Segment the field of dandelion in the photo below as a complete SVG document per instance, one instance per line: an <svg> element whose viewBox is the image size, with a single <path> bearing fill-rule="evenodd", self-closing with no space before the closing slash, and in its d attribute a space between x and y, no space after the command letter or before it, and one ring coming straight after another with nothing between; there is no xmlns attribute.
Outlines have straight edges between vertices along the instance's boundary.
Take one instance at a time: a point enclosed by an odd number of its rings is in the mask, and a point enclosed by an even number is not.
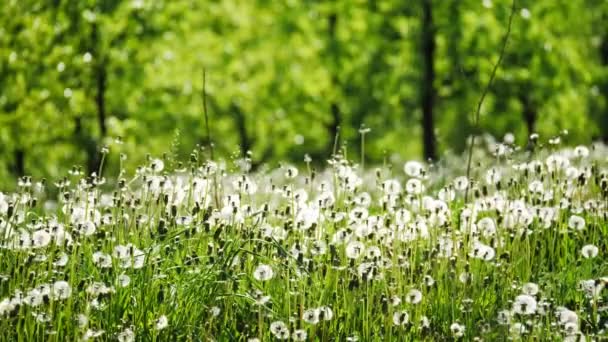
<svg viewBox="0 0 608 342"><path fill-rule="evenodd" d="M66 341L91 340L144 341L314 341L569 340L603 340L608 334L608 167L608 147L602 144L569 148L554 140L542 147L522 149L500 141L476 150L472 172L466 177L463 157L450 157L435 165L412 161L399 165L361 166L337 153L323 170L286 165L249 172L247 161L215 162L200 150L193 151L189 161L180 163L170 157L151 159L134 173L84 175L75 168L62 179L47 182L23 177L14 193L0 193L0 341Z"/></svg>

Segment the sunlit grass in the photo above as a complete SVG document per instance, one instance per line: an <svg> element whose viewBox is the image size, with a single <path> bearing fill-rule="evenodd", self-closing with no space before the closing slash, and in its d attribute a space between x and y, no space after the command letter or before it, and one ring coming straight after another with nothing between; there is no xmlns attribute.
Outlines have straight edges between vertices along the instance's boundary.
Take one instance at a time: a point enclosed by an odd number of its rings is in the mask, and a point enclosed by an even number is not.
<svg viewBox="0 0 608 342"><path fill-rule="evenodd" d="M0 322L3 341L129 340L284 340L304 341L437 340L558 339L599 338L606 335L608 320L607 299L608 175L607 146L564 148L554 144L530 153L500 144L476 151L476 166L470 178L463 177L463 159L448 158L435 166L412 161L402 165L362 168L337 155L322 172L285 166L265 172L232 171L232 163L207 160L196 150L188 163L153 158L134 175L106 179L73 170L66 178L49 184L26 178L19 180L19 192L0 195ZM246 161L235 161L235 165L246 166Z"/></svg>

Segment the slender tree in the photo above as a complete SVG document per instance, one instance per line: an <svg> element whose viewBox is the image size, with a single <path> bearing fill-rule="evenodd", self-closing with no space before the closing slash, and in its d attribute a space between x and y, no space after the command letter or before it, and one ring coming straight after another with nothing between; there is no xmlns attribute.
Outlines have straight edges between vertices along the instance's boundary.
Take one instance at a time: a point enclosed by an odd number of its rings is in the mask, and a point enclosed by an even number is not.
<svg viewBox="0 0 608 342"><path fill-rule="evenodd" d="M337 101L335 94L335 89L339 87L339 81L336 72L338 68L339 60L338 42L336 35L336 29L338 21L338 14L333 10L328 16L328 50L330 59L331 75L331 81L332 93L333 93L330 105L330 113L331 121L326 125L328 132L328 142L326 148L326 155L331 156L334 152L335 140L339 133L339 129L342 119L342 115L340 106Z"/></svg>
<svg viewBox="0 0 608 342"><path fill-rule="evenodd" d="M433 22L433 17L432 0L422 0L421 36L422 58L423 69L421 89L422 122L424 157L433 161L437 158L436 143L434 129L434 120L433 116L435 95L435 89L434 85L435 77L434 61L435 55L435 30Z"/></svg>

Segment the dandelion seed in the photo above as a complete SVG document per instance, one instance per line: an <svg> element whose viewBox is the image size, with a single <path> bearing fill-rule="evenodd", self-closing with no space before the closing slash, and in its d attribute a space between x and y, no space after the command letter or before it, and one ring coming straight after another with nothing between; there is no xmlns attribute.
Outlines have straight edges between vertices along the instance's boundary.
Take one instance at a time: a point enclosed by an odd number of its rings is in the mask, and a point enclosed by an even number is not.
<svg viewBox="0 0 608 342"><path fill-rule="evenodd" d="M494 168L492 168L486 172L486 176L485 179L487 184L492 185L496 185L501 179L501 172Z"/></svg>
<svg viewBox="0 0 608 342"><path fill-rule="evenodd" d="M385 194L395 195L400 193L401 191L401 185L397 180L391 179L382 183L382 188Z"/></svg>
<svg viewBox="0 0 608 342"><path fill-rule="evenodd" d="M96 226L94 222L88 221L78 223L76 231L81 234L85 236L92 236L96 231Z"/></svg>
<svg viewBox="0 0 608 342"><path fill-rule="evenodd" d="M114 292L114 288L106 286L104 283L100 282L92 282L86 289L86 293L94 297L101 295L109 294Z"/></svg>
<svg viewBox="0 0 608 342"><path fill-rule="evenodd" d="M302 318L305 322L309 324L315 325L320 322L319 321L319 310L317 309L309 309L305 311L304 312Z"/></svg>
<svg viewBox="0 0 608 342"><path fill-rule="evenodd" d="M438 198L443 201L446 202L452 202L455 198L456 194L453 187L449 186L450 187L445 187L439 190L438 194Z"/></svg>
<svg viewBox="0 0 608 342"><path fill-rule="evenodd" d="M418 195L420 194L424 191L424 187L419 179L413 178L406 182L406 191L410 194L414 195Z"/></svg>
<svg viewBox="0 0 608 342"><path fill-rule="evenodd" d="M393 313L393 324L397 326L403 326L408 324L409 320L409 315L407 311L398 311Z"/></svg>
<svg viewBox="0 0 608 342"><path fill-rule="evenodd" d="M164 168L164 162L160 159L155 159L151 161L150 166L151 170L156 173L161 172Z"/></svg>
<svg viewBox="0 0 608 342"><path fill-rule="evenodd" d="M45 230L38 230L32 233L32 247L35 248L42 248L47 247L51 240L51 235Z"/></svg>
<svg viewBox="0 0 608 342"><path fill-rule="evenodd" d="M527 329L525 325L519 322L516 322L512 324L509 330L512 336L513 335L518 337L526 333L527 331Z"/></svg>
<svg viewBox="0 0 608 342"><path fill-rule="evenodd" d="M128 275L124 274L122 274L118 276L117 281L119 286L124 288L125 287L129 286L130 282L131 284L131 279Z"/></svg>
<svg viewBox="0 0 608 342"><path fill-rule="evenodd" d="M289 338L289 330L286 324L282 321L275 321L270 324L270 330L273 335L278 339L285 339Z"/></svg>
<svg viewBox="0 0 608 342"><path fill-rule="evenodd" d="M421 302L422 298L422 292L416 289L413 289L409 291L406 296L406 301L411 304L417 304Z"/></svg>
<svg viewBox="0 0 608 342"><path fill-rule="evenodd" d="M539 291L539 287L537 284L529 282L529 283L524 284L522 288L522 292L527 295L533 296L537 295Z"/></svg>
<svg viewBox="0 0 608 342"><path fill-rule="evenodd" d="M135 333L130 328L126 328L126 329L117 334L117 340L120 342L134 342L135 340Z"/></svg>
<svg viewBox="0 0 608 342"><path fill-rule="evenodd" d="M102 252L98 251L93 253L92 258L93 262L97 267L102 268L111 268L112 266L112 260L111 256Z"/></svg>
<svg viewBox="0 0 608 342"><path fill-rule="evenodd" d="M603 283L594 279L591 279L587 280L583 280L579 282L579 286L581 290L585 292L585 295L589 298L595 299L595 298L599 297L600 293L601 293L605 286Z"/></svg>
<svg viewBox="0 0 608 342"><path fill-rule="evenodd" d="M544 188L543 183L537 180L530 182L528 186L528 191L533 194L542 194L544 190Z"/></svg>
<svg viewBox="0 0 608 342"><path fill-rule="evenodd" d="M168 319L165 315L161 315L155 322L155 330L159 331L165 329L167 326L168 328Z"/></svg>
<svg viewBox="0 0 608 342"><path fill-rule="evenodd" d="M325 254L327 250L327 246L325 242L321 240L316 240L312 242L311 250L310 250L312 255L315 256L321 255Z"/></svg>
<svg viewBox="0 0 608 342"><path fill-rule="evenodd" d="M354 201L357 206L364 207L366 208L370 206L372 200L370 194L366 192L363 192L355 197Z"/></svg>
<svg viewBox="0 0 608 342"><path fill-rule="evenodd" d="M435 283L435 281L432 276L428 275L425 275L423 278L423 283L428 287L432 287Z"/></svg>
<svg viewBox="0 0 608 342"><path fill-rule="evenodd" d="M318 311L319 320L320 319L325 321L329 321L332 320L334 313L333 315L333 311L330 307L326 306L322 306L317 309Z"/></svg>
<svg viewBox="0 0 608 342"><path fill-rule="evenodd" d="M36 307L43 303L44 298L41 292L37 289L31 289L26 295L23 299L23 303L24 303L32 307Z"/></svg>
<svg viewBox="0 0 608 342"><path fill-rule="evenodd" d="M410 222L412 217L411 212L406 209L402 208L394 212L395 219L397 224L402 225L404 225Z"/></svg>
<svg viewBox="0 0 608 342"><path fill-rule="evenodd" d="M457 178L456 178L453 183L455 189L459 191L464 191L469 186L469 182L467 178L465 176L461 176Z"/></svg>
<svg viewBox="0 0 608 342"><path fill-rule="evenodd" d="M496 226L495 222L492 218L488 217L485 217L483 218L477 222L477 229L482 232L480 233L485 237L490 237L495 235L496 233Z"/></svg>
<svg viewBox="0 0 608 342"><path fill-rule="evenodd" d="M261 281L267 281L272 279L274 275L274 272L272 268L268 265L264 264L259 264L254 271L253 275L256 280Z"/></svg>
<svg viewBox="0 0 608 342"><path fill-rule="evenodd" d="M555 312L557 317L560 324L565 325L569 323L574 323L578 325L578 320L579 322L578 316L575 312L563 307L558 307Z"/></svg>
<svg viewBox="0 0 608 342"><path fill-rule="evenodd" d="M424 169L422 164L420 162L414 161L409 161L404 164L404 171L408 176L413 177L419 177L421 176Z"/></svg>
<svg viewBox="0 0 608 342"><path fill-rule="evenodd" d="M587 341L583 336L579 339L577 339L575 335L579 332L579 328L577 323L569 322L564 325L563 332L569 337L575 337L575 338L570 340L577 341L583 341L583 342Z"/></svg>
<svg viewBox="0 0 608 342"><path fill-rule="evenodd" d="M579 230L579 231L584 229L585 227L585 219L580 216L576 215L571 215L568 221L568 226L572 229Z"/></svg>
<svg viewBox="0 0 608 342"><path fill-rule="evenodd" d="M452 323L450 326L450 330L452 334L455 338L459 338L464 336L465 330L465 326L458 323Z"/></svg>
<svg viewBox="0 0 608 342"><path fill-rule="evenodd" d="M531 315L535 313L537 306L537 302L535 298L527 294L523 294L516 297L513 306L513 311L518 314L525 315Z"/></svg>
<svg viewBox="0 0 608 342"><path fill-rule="evenodd" d="M212 317L218 317L220 315L221 311L221 309L217 306L213 306L210 311Z"/></svg>
<svg viewBox="0 0 608 342"><path fill-rule="evenodd" d="M470 282L472 277L470 273L466 272L461 272L463 273L460 273L458 278L461 283L466 284Z"/></svg>
<svg viewBox="0 0 608 342"><path fill-rule="evenodd" d="M292 334L292 338L294 341L301 342L306 341L308 336L306 331L302 329L296 329Z"/></svg>
<svg viewBox="0 0 608 342"><path fill-rule="evenodd" d="M68 255L64 252L60 252L56 257L54 262L53 263L54 266L57 267L63 267L68 263L69 259Z"/></svg>
<svg viewBox="0 0 608 342"><path fill-rule="evenodd" d="M83 62L86 63L90 63L92 60L92 54L90 52L86 52L83 56Z"/></svg>
<svg viewBox="0 0 608 342"><path fill-rule="evenodd" d="M89 323L89 317L83 314L78 314L76 318L76 321L79 328L85 328Z"/></svg>
<svg viewBox="0 0 608 342"><path fill-rule="evenodd" d="M64 281L58 281L53 284L53 285L51 294L53 299L66 299L70 297L72 292L71 286L70 286L68 282Z"/></svg>
<svg viewBox="0 0 608 342"><path fill-rule="evenodd" d="M589 155L589 149L585 146L578 146L574 149L574 153L576 157L581 158L587 158Z"/></svg>
<svg viewBox="0 0 608 342"><path fill-rule="evenodd" d="M429 318L427 316L423 316L420 318L420 322L419 325L421 330L425 330L430 329L430 325L431 325Z"/></svg>
<svg viewBox="0 0 608 342"><path fill-rule="evenodd" d="M502 325L506 325L510 324L512 316L511 311L507 310L502 310L498 312L498 316L497 318L498 324Z"/></svg>
<svg viewBox="0 0 608 342"><path fill-rule="evenodd" d="M362 242L358 241L352 241L346 245L346 256L351 259L356 259L358 258L362 255L365 250L365 246Z"/></svg>
<svg viewBox="0 0 608 342"><path fill-rule="evenodd" d="M598 255L599 251L599 249L597 246L589 244L582 247L581 252L582 256L588 259L593 258L594 258Z"/></svg>
<svg viewBox="0 0 608 342"><path fill-rule="evenodd" d="M292 166L288 166L290 167L286 167L285 174L285 178L290 179L296 178L298 175L298 169Z"/></svg>
<svg viewBox="0 0 608 342"><path fill-rule="evenodd" d="M105 331L103 330L97 330L88 329L83 336L83 341L87 341L101 336L103 335Z"/></svg>

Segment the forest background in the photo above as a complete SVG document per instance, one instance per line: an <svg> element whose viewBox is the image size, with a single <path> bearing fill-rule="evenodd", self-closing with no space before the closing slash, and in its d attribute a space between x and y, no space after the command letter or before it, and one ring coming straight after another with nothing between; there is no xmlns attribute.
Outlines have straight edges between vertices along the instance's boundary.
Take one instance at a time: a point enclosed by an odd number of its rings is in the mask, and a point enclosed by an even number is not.
<svg viewBox="0 0 608 342"><path fill-rule="evenodd" d="M499 57L511 9L511 0L396 0L276 1L260 0L155 1L5 0L0 9L0 188L11 188L19 175L56 179L77 164L86 172L98 170L104 145L126 156L126 168L132 170L150 155L159 156L167 152L186 158L194 146L207 146L210 138L206 132L203 111L203 77L213 145L217 156L228 158L249 155L253 167L284 162L302 163L306 153L320 165L334 152L336 137L356 161L360 156L361 132L365 132L366 164L407 159L438 159L446 155L463 153L469 135L487 133L500 139L510 132L517 144L525 145L530 134L536 131L544 139L569 131L562 139L570 145L608 139L608 0L518 0L504 57L481 109L479 126L473 123L475 108ZM119 170L119 153L111 153L104 162L107 172Z"/></svg>

